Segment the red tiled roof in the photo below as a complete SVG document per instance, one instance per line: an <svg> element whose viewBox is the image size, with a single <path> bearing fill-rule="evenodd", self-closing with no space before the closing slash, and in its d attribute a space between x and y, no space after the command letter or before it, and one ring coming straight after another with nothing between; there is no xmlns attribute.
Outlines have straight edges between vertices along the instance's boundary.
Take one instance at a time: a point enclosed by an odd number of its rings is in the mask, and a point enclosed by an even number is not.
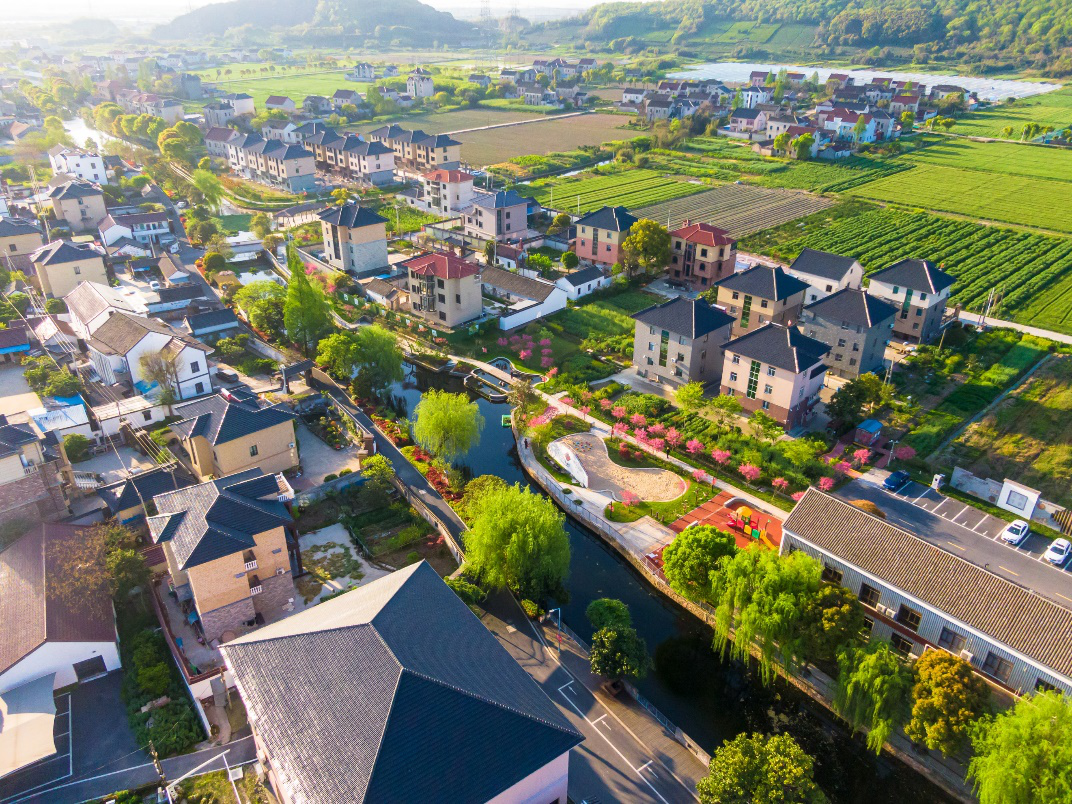
<svg viewBox="0 0 1072 804"><path fill-rule="evenodd" d="M414 274L419 276L430 275L443 279L459 279L478 274L480 267L455 256L442 253L428 253L411 259L405 262L406 267Z"/></svg>
<svg viewBox="0 0 1072 804"><path fill-rule="evenodd" d="M456 183L466 181L471 181L475 178L472 175L460 170L453 170L437 169L424 174L426 178L432 181L451 183Z"/></svg>
<svg viewBox="0 0 1072 804"><path fill-rule="evenodd" d="M735 241L726 231L705 223L685 223L687 224L671 233L672 237L679 237L687 241L702 245L711 246L733 245Z"/></svg>

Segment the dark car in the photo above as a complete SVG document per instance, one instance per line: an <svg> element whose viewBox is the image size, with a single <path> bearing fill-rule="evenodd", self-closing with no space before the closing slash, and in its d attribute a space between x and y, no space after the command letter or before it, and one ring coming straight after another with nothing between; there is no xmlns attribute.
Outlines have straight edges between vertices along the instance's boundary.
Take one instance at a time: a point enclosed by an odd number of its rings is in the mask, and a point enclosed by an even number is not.
<svg viewBox="0 0 1072 804"><path fill-rule="evenodd" d="M883 488L888 491L895 492L904 486L910 479L910 475L907 471L899 470L890 474L883 484Z"/></svg>

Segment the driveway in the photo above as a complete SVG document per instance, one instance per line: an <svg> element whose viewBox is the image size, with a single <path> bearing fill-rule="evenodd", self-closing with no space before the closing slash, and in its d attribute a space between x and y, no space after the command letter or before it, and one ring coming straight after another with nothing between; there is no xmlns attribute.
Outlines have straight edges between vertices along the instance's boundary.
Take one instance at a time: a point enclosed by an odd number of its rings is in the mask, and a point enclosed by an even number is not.
<svg viewBox="0 0 1072 804"><path fill-rule="evenodd" d="M356 445L352 444L341 450L336 450L312 433L306 425L297 421L297 431L302 469L302 477L294 480L292 484L298 491L311 488L321 483L326 475L333 474L337 475L345 468L357 472L359 467Z"/></svg>
<svg viewBox="0 0 1072 804"><path fill-rule="evenodd" d="M0 366L0 413L9 417L12 422L20 423L28 421L27 410L40 407L42 403L37 394L31 390L24 377L22 367L15 365L6 365Z"/></svg>
<svg viewBox="0 0 1072 804"><path fill-rule="evenodd" d="M999 536L1007 523L976 508L941 494L920 483L910 482L896 492L885 491L880 485L888 475L886 471L873 470L838 490L837 495L847 500L865 499L877 504L889 521L911 532L922 540L971 562L1009 581L1033 590L1060 605L1072 608L1072 561L1067 561L1063 568L1054 567L1043 559L1043 553L1051 542L1033 532L1020 546L1007 545Z"/></svg>
<svg viewBox="0 0 1072 804"><path fill-rule="evenodd" d="M141 453L129 447L117 446L114 450L109 448L101 454L73 465L75 471L93 472L103 476L106 484L113 483L126 478L129 472L137 472L152 468L157 465Z"/></svg>

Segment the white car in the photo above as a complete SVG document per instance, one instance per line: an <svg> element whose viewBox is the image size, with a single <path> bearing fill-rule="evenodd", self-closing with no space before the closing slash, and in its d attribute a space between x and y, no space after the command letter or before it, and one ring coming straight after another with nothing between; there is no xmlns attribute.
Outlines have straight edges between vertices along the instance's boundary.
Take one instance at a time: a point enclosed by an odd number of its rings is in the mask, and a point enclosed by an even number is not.
<svg viewBox="0 0 1072 804"><path fill-rule="evenodd" d="M150 289L156 291L160 290L162 286L158 280L151 280L149 284Z"/></svg>
<svg viewBox="0 0 1072 804"><path fill-rule="evenodd" d="M1015 520L1004 528L1001 534L1002 540L1008 544L1016 546L1021 544L1027 537L1030 533L1030 528L1028 523L1022 520Z"/></svg>
<svg viewBox="0 0 1072 804"><path fill-rule="evenodd" d="M1044 554L1044 558L1053 565L1060 567L1066 562L1072 550L1072 544L1066 539L1060 538L1053 541L1053 542Z"/></svg>

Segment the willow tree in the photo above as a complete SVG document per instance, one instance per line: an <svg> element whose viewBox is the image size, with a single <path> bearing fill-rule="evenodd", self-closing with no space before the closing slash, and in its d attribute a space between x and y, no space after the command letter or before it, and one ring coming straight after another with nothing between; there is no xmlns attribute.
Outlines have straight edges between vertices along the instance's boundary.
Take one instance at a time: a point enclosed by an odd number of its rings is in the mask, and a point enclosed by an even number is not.
<svg viewBox="0 0 1072 804"><path fill-rule="evenodd" d="M450 463L467 452L479 443L485 420L475 402L471 402L465 394L456 394L432 388L423 394L415 409L414 436L419 445L444 462Z"/></svg>
<svg viewBox="0 0 1072 804"><path fill-rule="evenodd" d="M285 302L283 307L284 323L288 337L301 348L304 355L309 355L311 349L331 327L331 317L328 303L320 287L312 284L305 272L305 267L292 246L288 251L288 267L290 271Z"/></svg>
<svg viewBox="0 0 1072 804"><path fill-rule="evenodd" d="M839 670L833 708L856 730L867 729L867 746L877 754L893 732L907 721L913 684L912 673L885 640L875 640L862 648L845 650L839 657Z"/></svg>
<svg viewBox="0 0 1072 804"><path fill-rule="evenodd" d="M664 572L671 587L690 601L710 602L714 575L718 572L720 561L725 557L732 556L736 551L736 542L734 536L707 524L688 528L675 537L674 541L663 552Z"/></svg>
<svg viewBox="0 0 1072 804"><path fill-rule="evenodd" d="M819 591L821 567L815 559L801 552L794 552L786 556L753 545L720 562L718 572L712 574L711 601L715 608L715 635L713 644L715 651L745 661L750 656L753 643L758 648L761 680L767 685L774 680L778 663L790 670L802 652L804 630L810 601Z"/></svg>

